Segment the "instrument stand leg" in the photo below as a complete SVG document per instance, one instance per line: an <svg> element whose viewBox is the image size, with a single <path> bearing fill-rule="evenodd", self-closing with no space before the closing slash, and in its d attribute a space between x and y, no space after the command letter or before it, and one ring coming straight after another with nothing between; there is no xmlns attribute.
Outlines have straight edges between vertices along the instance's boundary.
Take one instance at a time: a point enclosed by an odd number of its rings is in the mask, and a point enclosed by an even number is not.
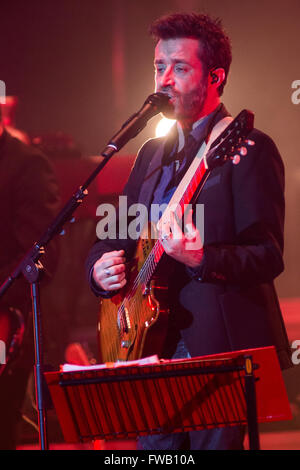
<svg viewBox="0 0 300 470"><path fill-rule="evenodd" d="M255 382L255 377L253 371L253 365L251 356L245 356L245 372L246 370L245 379L245 396L247 408L248 433L249 437L249 450L260 450L259 434L258 430L257 413L256 399Z"/></svg>
<svg viewBox="0 0 300 470"><path fill-rule="evenodd" d="M31 287L31 293L33 313L33 327L34 335L35 357L35 367L34 365L35 377L36 401L38 410L39 440L40 450L48 450L47 421L43 389L43 383L44 379L43 374L44 370L43 363L42 323L41 318L39 283L39 275L42 268L42 264L36 264L32 262L27 264L23 272L25 276L30 283Z"/></svg>

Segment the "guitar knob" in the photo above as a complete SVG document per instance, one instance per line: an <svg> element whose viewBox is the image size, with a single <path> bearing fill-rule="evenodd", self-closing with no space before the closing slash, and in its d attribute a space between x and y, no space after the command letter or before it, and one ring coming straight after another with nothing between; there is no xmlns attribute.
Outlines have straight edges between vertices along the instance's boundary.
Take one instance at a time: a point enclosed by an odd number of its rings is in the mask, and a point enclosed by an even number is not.
<svg viewBox="0 0 300 470"><path fill-rule="evenodd" d="M252 140L249 139L245 140L245 143L250 146L254 146L255 144L256 143Z"/></svg>

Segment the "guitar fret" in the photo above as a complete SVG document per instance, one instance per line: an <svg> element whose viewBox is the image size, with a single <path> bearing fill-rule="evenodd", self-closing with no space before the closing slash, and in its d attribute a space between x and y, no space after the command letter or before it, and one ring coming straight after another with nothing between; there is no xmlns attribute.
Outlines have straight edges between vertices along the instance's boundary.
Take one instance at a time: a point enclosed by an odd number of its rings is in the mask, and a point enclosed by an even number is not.
<svg viewBox="0 0 300 470"><path fill-rule="evenodd" d="M150 281L157 266L162 256L164 249L160 241L161 240L157 240L154 246L148 256L145 262L136 279L134 286L136 288L138 284L146 284ZM184 205L190 202L195 191L207 171L204 164L202 159L199 166L196 170L194 175L192 179L189 183L180 200L178 204L177 214L183 214L184 209Z"/></svg>

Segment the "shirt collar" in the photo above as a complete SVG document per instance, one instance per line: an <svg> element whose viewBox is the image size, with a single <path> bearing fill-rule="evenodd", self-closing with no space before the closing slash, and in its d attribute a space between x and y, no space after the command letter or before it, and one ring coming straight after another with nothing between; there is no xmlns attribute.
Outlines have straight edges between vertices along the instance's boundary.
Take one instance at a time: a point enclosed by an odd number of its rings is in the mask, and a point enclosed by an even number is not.
<svg viewBox="0 0 300 470"><path fill-rule="evenodd" d="M193 124L192 129L190 133L194 138L197 142L203 139L203 134L206 134L206 129L208 128L211 121L214 115L218 112L222 105L223 104L219 104L211 113L201 118ZM177 124L178 138L178 153L184 147L185 143L185 136L181 126L177 121L176 126Z"/></svg>

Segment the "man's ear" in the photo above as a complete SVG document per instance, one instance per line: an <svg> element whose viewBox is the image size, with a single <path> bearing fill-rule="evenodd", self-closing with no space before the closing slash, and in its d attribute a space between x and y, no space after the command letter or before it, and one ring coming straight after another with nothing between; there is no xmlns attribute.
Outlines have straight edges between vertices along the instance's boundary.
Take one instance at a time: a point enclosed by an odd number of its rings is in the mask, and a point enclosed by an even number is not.
<svg viewBox="0 0 300 470"><path fill-rule="evenodd" d="M217 86L220 86L225 79L225 72L223 68L214 68L216 69L212 69L209 73L210 79L211 77L210 84L217 84Z"/></svg>

